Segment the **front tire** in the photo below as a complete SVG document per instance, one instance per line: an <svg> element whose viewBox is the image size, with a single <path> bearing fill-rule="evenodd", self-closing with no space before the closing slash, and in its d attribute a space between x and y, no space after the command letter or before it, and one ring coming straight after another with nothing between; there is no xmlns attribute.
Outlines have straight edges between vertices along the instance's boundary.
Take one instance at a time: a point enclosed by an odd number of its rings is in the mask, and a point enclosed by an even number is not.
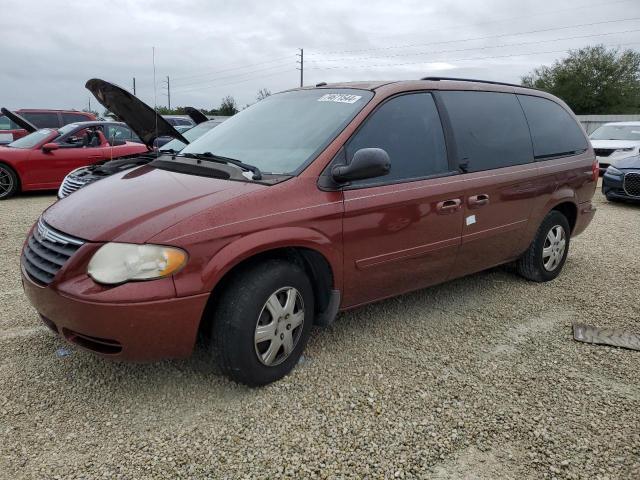
<svg viewBox="0 0 640 480"><path fill-rule="evenodd" d="M570 242L570 227L567 219L561 212L554 210L547 214L539 228L532 243L516 264L518 273L526 279L537 282L545 282L555 279L560 273L566 261Z"/></svg>
<svg viewBox="0 0 640 480"><path fill-rule="evenodd" d="M279 380L290 372L298 362L308 340L313 323L314 301L312 286L303 268L284 260L269 260L235 275L226 287L215 309L211 333L211 340L217 362L223 373L233 380L251 386L260 386Z"/></svg>
<svg viewBox="0 0 640 480"><path fill-rule="evenodd" d="M19 180L17 175L13 169L7 165L0 163L0 200L4 200L9 198L15 195L19 190Z"/></svg>

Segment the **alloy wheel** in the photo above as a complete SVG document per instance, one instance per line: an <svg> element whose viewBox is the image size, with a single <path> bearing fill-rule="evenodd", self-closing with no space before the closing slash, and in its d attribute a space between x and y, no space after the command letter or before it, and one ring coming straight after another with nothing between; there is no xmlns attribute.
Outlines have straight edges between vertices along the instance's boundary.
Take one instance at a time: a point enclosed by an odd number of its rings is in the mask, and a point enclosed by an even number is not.
<svg viewBox="0 0 640 480"><path fill-rule="evenodd" d="M299 291L292 287L284 287L271 294L263 306L257 321L254 335L255 349L257 356L261 363L267 366L274 366L280 364L288 358L294 349L302 333L305 315L303 299Z"/></svg>
<svg viewBox="0 0 640 480"><path fill-rule="evenodd" d="M13 191L14 185L14 180L12 175L7 169L0 165L0 198L4 197L8 195Z"/></svg>
<svg viewBox="0 0 640 480"><path fill-rule="evenodd" d="M564 256L566 245L566 238L565 229L560 225L554 225L549 231L546 237L542 252L543 262L544 268L548 271L554 271L560 264Z"/></svg>

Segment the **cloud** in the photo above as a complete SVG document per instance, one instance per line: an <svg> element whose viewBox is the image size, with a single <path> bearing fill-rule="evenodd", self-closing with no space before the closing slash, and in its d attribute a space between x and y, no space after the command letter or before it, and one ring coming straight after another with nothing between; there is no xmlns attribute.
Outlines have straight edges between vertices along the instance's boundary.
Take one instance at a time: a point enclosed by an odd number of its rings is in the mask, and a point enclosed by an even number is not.
<svg viewBox="0 0 640 480"><path fill-rule="evenodd" d="M298 47L305 51L305 82L416 78L454 69L456 75L514 82L533 68L562 56L564 50L601 42L608 44L640 42L640 21L635 20L563 29L574 24L640 17L640 3L634 0L572 0L571 4L547 0L513 2L505 0L426 2L422 0L357 2L353 0L326 0L322 2L237 0L232 2L216 0L174 0L170 2L151 0L113 0L109 2L68 1L63 4L46 0L3 0L0 21L0 104L9 107L87 108L91 96L83 87L87 78L100 77L130 89L135 76L138 96L150 104L167 105L163 80L170 75L173 105L217 106L225 95L232 94L240 105L254 102L257 91L264 87L274 92L299 85ZM572 36L621 32L628 32L598 37L567 39ZM156 50L156 88L153 79L152 47ZM558 27L541 33L521 33Z"/></svg>

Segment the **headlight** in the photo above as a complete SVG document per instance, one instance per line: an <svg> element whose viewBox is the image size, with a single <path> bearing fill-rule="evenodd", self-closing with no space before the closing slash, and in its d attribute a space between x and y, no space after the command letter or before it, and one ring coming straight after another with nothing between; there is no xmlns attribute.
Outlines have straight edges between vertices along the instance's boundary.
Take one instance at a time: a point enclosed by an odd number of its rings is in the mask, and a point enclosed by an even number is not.
<svg viewBox="0 0 640 480"><path fill-rule="evenodd" d="M607 169L605 173L607 173L611 175L619 176L623 174L623 172L613 166L610 165Z"/></svg>
<svg viewBox="0 0 640 480"><path fill-rule="evenodd" d="M120 243L107 243L94 254L88 266L88 275L93 278L96 282L106 284L118 284L134 280L151 280L169 276L181 269L186 262L187 254L182 249L164 246L143 244L143 245Z"/></svg>

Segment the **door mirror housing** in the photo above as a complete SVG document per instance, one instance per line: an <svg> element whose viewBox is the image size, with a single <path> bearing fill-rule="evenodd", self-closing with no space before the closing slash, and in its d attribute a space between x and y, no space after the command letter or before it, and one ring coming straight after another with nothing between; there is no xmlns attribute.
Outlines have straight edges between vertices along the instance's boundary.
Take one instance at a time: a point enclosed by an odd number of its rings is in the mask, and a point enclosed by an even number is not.
<svg viewBox="0 0 640 480"><path fill-rule="evenodd" d="M50 142L43 145L42 148L43 152L47 153L58 149L60 148L59 144L58 144L54 142Z"/></svg>
<svg viewBox="0 0 640 480"><path fill-rule="evenodd" d="M386 175L390 172L391 166L391 162L389 156L385 150L380 148L364 148L355 152L351 162L347 165L335 165L331 171L331 175L334 181L340 184L347 183L353 181L374 178Z"/></svg>

